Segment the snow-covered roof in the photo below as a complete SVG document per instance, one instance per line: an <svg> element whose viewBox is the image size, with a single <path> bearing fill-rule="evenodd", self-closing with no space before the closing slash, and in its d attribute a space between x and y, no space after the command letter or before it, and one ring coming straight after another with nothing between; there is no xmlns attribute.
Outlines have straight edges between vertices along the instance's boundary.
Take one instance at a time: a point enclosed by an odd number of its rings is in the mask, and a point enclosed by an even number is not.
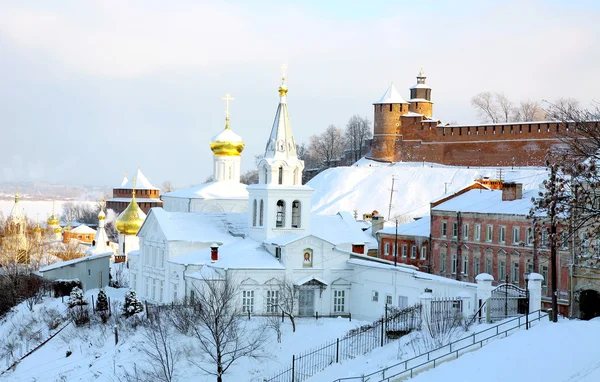
<svg viewBox="0 0 600 382"><path fill-rule="evenodd" d="M161 201L160 199L156 198L138 198L136 195L136 201L139 203L156 203ZM105 200L108 202L123 202L130 203L132 199L133 198L112 198Z"/></svg>
<svg viewBox="0 0 600 382"><path fill-rule="evenodd" d="M431 216L425 216L424 217L406 224L399 225L397 231L398 235L411 236L418 236L429 237L430 233ZM386 227L378 232L379 234L394 235L396 234L396 226Z"/></svg>
<svg viewBox="0 0 600 382"><path fill-rule="evenodd" d="M242 137L235 133L230 129L225 129L216 135L211 138L211 142L224 142L239 143L243 143Z"/></svg>
<svg viewBox="0 0 600 382"><path fill-rule="evenodd" d="M153 186L141 171L139 167L135 174L135 190L158 190L158 188ZM125 183L116 188L128 189L133 189L133 177Z"/></svg>
<svg viewBox="0 0 600 382"><path fill-rule="evenodd" d="M294 285L298 286L302 286L303 285L310 281L315 280L320 283L326 286L329 284L324 280L316 276L314 276L310 275L299 279L295 281L294 280Z"/></svg>
<svg viewBox="0 0 600 382"><path fill-rule="evenodd" d="M218 248L218 260L212 263L211 256L211 249L207 248L189 253L169 259L169 262L177 264L183 264L210 265L210 267L225 269L284 269L285 267L272 255L265 249L261 243L249 238L238 238L230 237L229 241Z"/></svg>
<svg viewBox="0 0 600 382"><path fill-rule="evenodd" d="M165 236L166 240L171 241L208 242L228 242L235 235L243 235L247 232L248 216L246 213L212 213L190 212L170 212L160 208L152 208L150 212L150 216L154 216L161 230ZM144 225L148 223L150 219L146 219ZM144 228L143 225L139 232L143 232Z"/></svg>
<svg viewBox="0 0 600 382"><path fill-rule="evenodd" d="M430 88L431 87L426 84L419 84L419 83L415 85L410 88L411 89L415 89L419 88L430 89Z"/></svg>
<svg viewBox="0 0 600 382"><path fill-rule="evenodd" d="M404 117L422 117L425 115L418 113L412 112L408 112L408 113L401 115Z"/></svg>
<svg viewBox="0 0 600 382"><path fill-rule="evenodd" d="M114 254L111 252L106 253L98 254L90 256L86 256L66 261L55 263L42 268L38 271L41 273L71 265L86 261L90 261L106 257L110 257Z"/></svg>
<svg viewBox="0 0 600 382"><path fill-rule="evenodd" d="M480 213L490 213L520 215L528 215L533 205L530 198L538 196L538 190L531 190L523 191L522 198L511 201L502 201L502 190L471 190L463 194L457 196L432 208L432 210L439 211L454 211Z"/></svg>
<svg viewBox="0 0 600 382"><path fill-rule="evenodd" d="M431 101L423 98L413 98L408 100L410 101L408 102L421 102L432 103Z"/></svg>
<svg viewBox="0 0 600 382"><path fill-rule="evenodd" d="M248 199L247 185L242 183L229 181L222 181L218 182L210 182L163 194L163 198L168 197L194 199Z"/></svg>
<svg viewBox="0 0 600 382"><path fill-rule="evenodd" d="M81 234L95 234L96 232L97 231L84 224L81 224L75 228L71 230L72 233Z"/></svg>
<svg viewBox="0 0 600 382"><path fill-rule="evenodd" d="M378 101L373 104L400 104L398 103L406 104L407 102L402 98L400 94L395 87L393 83L391 83L382 96L379 101Z"/></svg>

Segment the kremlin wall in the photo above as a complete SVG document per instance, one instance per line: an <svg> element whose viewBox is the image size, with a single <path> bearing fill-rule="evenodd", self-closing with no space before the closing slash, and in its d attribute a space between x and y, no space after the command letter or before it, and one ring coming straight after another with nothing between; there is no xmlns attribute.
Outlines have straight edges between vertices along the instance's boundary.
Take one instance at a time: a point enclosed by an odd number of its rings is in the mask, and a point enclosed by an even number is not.
<svg viewBox="0 0 600 382"><path fill-rule="evenodd" d="M558 137L562 129L568 128L563 123L552 121L526 122L470 125L444 125L433 117L433 104L431 100L431 88L425 84L425 75L422 69L417 77L417 84L410 88L410 98L408 102L404 101L392 83L382 98L374 104L374 131L370 159L386 162L417 162L421 161L460 166L537 166L544 165L544 159L548 149L560 143Z"/></svg>

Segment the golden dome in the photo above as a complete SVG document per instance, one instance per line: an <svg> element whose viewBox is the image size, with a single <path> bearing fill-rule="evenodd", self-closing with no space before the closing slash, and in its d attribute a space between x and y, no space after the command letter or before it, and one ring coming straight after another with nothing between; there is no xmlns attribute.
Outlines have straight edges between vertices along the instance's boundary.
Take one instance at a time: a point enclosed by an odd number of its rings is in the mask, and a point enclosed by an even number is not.
<svg viewBox="0 0 600 382"><path fill-rule="evenodd" d="M286 84L285 83L285 78L282 78L282 83L278 89L280 97L286 96L287 92L288 92L288 88Z"/></svg>
<svg viewBox="0 0 600 382"><path fill-rule="evenodd" d="M120 234L129 235L136 235L143 223L146 217L146 215L139 207L135 199L135 191L134 191L131 202L127 207L118 217L116 221L116 228Z"/></svg>
<svg viewBox="0 0 600 382"><path fill-rule="evenodd" d="M239 156L243 150L245 146L241 137L235 133L230 129L229 122L229 118L226 118L226 125L224 130L219 134L212 138L210 145L211 150L215 156Z"/></svg>
<svg viewBox="0 0 600 382"><path fill-rule="evenodd" d="M47 225L49 226L58 225L59 223L59 219L56 218L54 214L52 214L47 220Z"/></svg>
<svg viewBox="0 0 600 382"><path fill-rule="evenodd" d="M34 232L36 233L40 233L42 232L42 228L40 227L39 222L33 229Z"/></svg>
<svg viewBox="0 0 600 382"><path fill-rule="evenodd" d="M62 232L62 228L61 230L60 226L54 228L54 233L60 233Z"/></svg>

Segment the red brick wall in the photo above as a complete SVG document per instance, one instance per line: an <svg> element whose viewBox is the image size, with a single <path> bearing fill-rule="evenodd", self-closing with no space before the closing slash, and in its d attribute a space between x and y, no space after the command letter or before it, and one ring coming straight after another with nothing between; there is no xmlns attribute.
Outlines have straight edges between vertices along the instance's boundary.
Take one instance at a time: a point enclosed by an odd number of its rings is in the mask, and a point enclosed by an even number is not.
<svg viewBox="0 0 600 382"><path fill-rule="evenodd" d="M427 272L429 263L429 257L428 240L423 240L417 244L415 237L398 235L398 245L397 262L399 263L412 265L417 267L421 270ZM380 235L379 250L379 257L386 260L394 261L394 253L395 235L387 236L389 235ZM416 246L416 256L413 260L411 256L412 246ZM385 255L385 247L387 243L389 246L389 253ZM423 246L425 249L425 257L423 260L421 257ZM406 257L403 256L402 248L406 245Z"/></svg>

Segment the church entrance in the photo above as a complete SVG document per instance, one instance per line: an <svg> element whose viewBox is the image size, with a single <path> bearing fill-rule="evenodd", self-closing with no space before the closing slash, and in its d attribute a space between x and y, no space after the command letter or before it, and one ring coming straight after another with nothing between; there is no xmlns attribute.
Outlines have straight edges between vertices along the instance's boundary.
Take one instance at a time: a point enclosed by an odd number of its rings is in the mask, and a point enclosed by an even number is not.
<svg viewBox="0 0 600 382"><path fill-rule="evenodd" d="M583 320L589 320L596 317L600 316L600 294L595 290L588 289L590 290L584 290L579 293L579 308L580 314L579 318Z"/></svg>
<svg viewBox="0 0 600 382"><path fill-rule="evenodd" d="M314 310L315 290L313 289L304 290L300 289L299 292L299 316L314 316Z"/></svg>

